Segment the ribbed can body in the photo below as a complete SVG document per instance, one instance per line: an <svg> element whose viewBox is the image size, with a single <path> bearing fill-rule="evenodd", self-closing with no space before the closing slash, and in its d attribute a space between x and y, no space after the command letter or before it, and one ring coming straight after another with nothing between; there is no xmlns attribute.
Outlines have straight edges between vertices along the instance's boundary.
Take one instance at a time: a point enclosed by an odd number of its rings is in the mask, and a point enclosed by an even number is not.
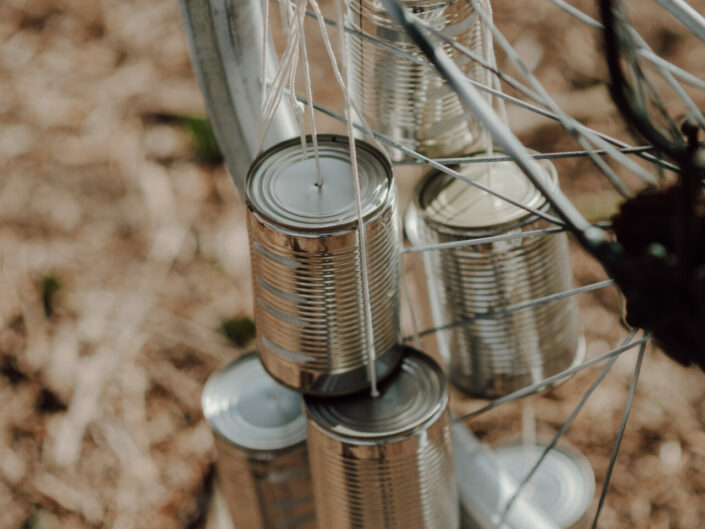
<svg viewBox="0 0 705 529"><path fill-rule="evenodd" d="M359 445L329 436L315 425L309 424L309 447L316 455L311 465L319 524L319 529L449 529L458 527L459 521L456 485L452 478L453 473L449 418L446 411L436 424L411 437L377 445Z"/></svg>
<svg viewBox="0 0 705 529"><path fill-rule="evenodd" d="M371 127L405 146L430 156L445 156L467 151L478 139L481 132L477 122L467 116L457 96L432 67L422 64L354 34L348 34L346 52L349 60L348 81L352 95ZM481 21L470 4L464 0L450 1L407 0L402 2L405 6L413 9L415 15L445 34L449 38L482 56L483 52L484 29ZM403 28L387 15L380 0L346 0L346 24L366 36L425 61L424 55L406 34ZM444 49L465 74L472 79L483 81L486 75L479 65L445 43ZM395 150L389 153L394 158L402 158L402 154Z"/></svg>
<svg viewBox="0 0 705 529"><path fill-rule="evenodd" d="M315 515L306 441L306 422L302 407L302 396L276 383L264 370L255 352L245 355L211 374L204 387L201 399L204 417L213 431L217 453L217 476L236 528L261 529L316 529Z"/></svg>
<svg viewBox="0 0 705 529"><path fill-rule="evenodd" d="M377 400L386 399L383 403L362 403L355 413L359 420L359 428L352 426L345 411L330 414L334 422L326 421L326 414L313 412L311 402L306 398L308 421L308 438L317 517L319 529L457 529L459 525L459 505L454 470L450 419L447 404L447 390L443 386L443 402L435 401L425 391L428 387L425 381L414 380L386 391L384 386ZM387 435L380 431L373 434L367 429L384 411L376 413L375 405L389 409L396 408L395 414L403 417L423 414L425 409L435 411L411 430ZM395 384L394 375L382 385Z"/></svg>
<svg viewBox="0 0 705 529"><path fill-rule="evenodd" d="M424 252L424 266L432 299L431 306L434 325L447 328L436 333L441 356L448 362L449 378L454 385L471 395L484 398L495 398L551 376L573 365L584 352L584 341L579 334L577 302L573 296L513 310L515 306L572 289L572 276L567 236L561 233L542 236L535 236ZM510 223L478 229L466 229L429 222L424 216L417 200L408 211L406 221L407 233L414 232L414 245L459 241L505 234L514 234L550 227L549 221L527 214ZM509 312L496 315L492 313L512 308Z"/></svg>
<svg viewBox="0 0 705 529"><path fill-rule="evenodd" d="M219 481L236 528L261 529L316 529L315 511L306 443L302 442L295 446L283 450L273 451L255 451L236 446L216 435L216 446L218 454L217 464Z"/></svg>
<svg viewBox="0 0 705 529"><path fill-rule="evenodd" d="M314 224L302 228L283 225L273 221L249 201L248 220L258 346L262 363L272 376L288 387L309 394L332 395L352 393L369 387L367 376L368 354L364 314L361 261L356 221L320 228ZM400 302L399 273L400 222L398 218L396 189L389 169L380 206L364 219L371 315L378 377L382 379L399 363L401 356L395 345L398 341ZM354 205L354 196L348 202Z"/></svg>

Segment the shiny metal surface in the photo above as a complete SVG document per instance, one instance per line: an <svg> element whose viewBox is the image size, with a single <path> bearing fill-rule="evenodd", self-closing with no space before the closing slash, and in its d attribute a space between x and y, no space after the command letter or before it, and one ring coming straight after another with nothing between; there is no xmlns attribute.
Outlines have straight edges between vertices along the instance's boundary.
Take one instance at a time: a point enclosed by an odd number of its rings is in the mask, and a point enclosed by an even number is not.
<svg viewBox="0 0 705 529"><path fill-rule="evenodd" d="M315 164L310 146L308 159L304 159L299 139L285 142L262 154L253 164L247 183L248 227L252 265L258 346L264 367L281 383L304 393L328 395L349 394L369 387L366 369L368 359L365 341L355 203L347 136L319 135L323 187L315 187ZM364 217L377 374L383 380L401 360L401 350L397 345L399 331L400 289L399 229L396 192L391 167L383 154L364 142L357 142Z"/></svg>
<svg viewBox="0 0 705 529"><path fill-rule="evenodd" d="M581 359L584 353L584 340L579 336L577 303L574 298L566 298L492 317L485 317L437 333L440 353L447 362L451 383L471 395L486 398L498 397L562 371ZM505 308L572 288L572 275L566 234L556 234L423 253L434 325L439 326ZM430 172L418 185L406 218L406 232L413 245L463 240L548 227L546 222L442 173ZM497 164L470 164L461 170L507 192L515 198L543 210L549 209L541 195L536 192L513 162ZM553 164L542 162L546 176L554 187L558 184Z"/></svg>
<svg viewBox="0 0 705 529"><path fill-rule="evenodd" d="M453 423L453 443L455 467L461 508L461 529L496 529L504 507L513 495L517 487L516 476L511 475L503 468L491 448L480 442L464 423ZM541 507L524 492L513 504L500 527L504 529L560 529Z"/></svg>
<svg viewBox="0 0 705 529"><path fill-rule="evenodd" d="M355 34L347 37L348 81L352 96L372 128L408 147L429 156L444 156L467 152L480 136L480 129L476 121L467 115L458 98L434 69L392 52ZM402 4L413 9L414 14L460 44L482 55L485 29L470 4L461 0L404 0ZM368 36L420 58L424 55L406 34L403 28L389 17L379 0L346 0L346 24ZM478 64L459 53L446 43L443 48L462 70L472 79L483 80L486 75ZM404 155L394 149L389 155L397 159Z"/></svg>
<svg viewBox="0 0 705 529"><path fill-rule="evenodd" d="M586 527L588 520L587 515L595 494L595 477L593 469L585 457L575 449L567 449L558 447L550 451L527 486L525 494L531 498L561 529L577 529ZM496 458L503 469L517 482L522 481L546 448L542 445L531 445L513 444L499 447L495 449Z"/></svg>
<svg viewBox="0 0 705 529"><path fill-rule="evenodd" d="M375 399L365 392L337 399L305 398L305 406L309 421L308 431L311 468L319 529L457 529L459 525L459 510L453 463L451 429L448 407L448 394L444 375L438 365L426 355L406 348L405 357L398 370L380 385L381 396Z"/></svg>
<svg viewBox="0 0 705 529"><path fill-rule="evenodd" d="M300 395L278 385L263 368L255 353L245 356L213 374L206 383L202 396L203 414L215 433L218 479L235 526L251 529L316 529L316 524L306 442L306 422L302 411Z"/></svg>
<svg viewBox="0 0 705 529"><path fill-rule="evenodd" d="M504 225L509 225L527 216L526 211L453 177L428 177L427 181L419 188L417 200L426 222L430 223L440 231L447 229L488 229L494 231ZM494 164L469 164L462 169L462 174L473 180L484 181L495 190L516 201L529 207L539 209L545 202L544 197L518 169L514 163L498 163ZM551 175L555 186L555 172Z"/></svg>
<svg viewBox="0 0 705 529"><path fill-rule="evenodd" d="M246 200L262 217L281 227L294 230L308 230L317 233L353 226L358 221L348 141L346 137L331 135L319 135L319 162L323 183L320 187L316 185L316 164L311 145L308 149L308 157L303 157L301 144L298 138L280 144L274 149L265 153L254 163L247 181ZM390 192L392 184L391 170L383 155L367 144L360 143L358 161L363 217L369 217L378 213L392 196Z"/></svg>
<svg viewBox="0 0 705 529"><path fill-rule="evenodd" d="M256 154L256 133L261 102L261 81L259 73L261 69L263 20L260 0L180 0L183 22L188 40L192 64L202 92L217 141L224 155L228 169L242 199L245 179L249 167ZM268 146L296 135L298 130L293 114L286 104L279 106L265 143ZM273 79L276 69L274 54L270 53L267 67L268 77Z"/></svg>

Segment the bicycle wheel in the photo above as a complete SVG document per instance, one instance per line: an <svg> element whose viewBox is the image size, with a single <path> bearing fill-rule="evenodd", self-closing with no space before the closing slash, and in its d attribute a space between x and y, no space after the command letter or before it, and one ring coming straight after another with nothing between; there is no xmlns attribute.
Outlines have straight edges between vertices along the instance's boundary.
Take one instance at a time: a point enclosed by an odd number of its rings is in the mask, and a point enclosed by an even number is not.
<svg viewBox="0 0 705 529"><path fill-rule="evenodd" d="M582 188L592 188L594 201L605 197L616 203L618 195L630 195L644 188L662 185L684 171L674 157L663 159L661 153L669 154L663 146L649 143L635 146L613 137L615 128L608 115L599 115L595 120L606 132L595 131L564 113L543 87L532 70L502 37L478 2L470 1L482 23L493 33L507 66L511 65L525 77L528 86L503 71L488 77L506 83L506 93L499 93L494 82L482 82L472 78L473 85L521 109L558 122L578 143L580 150L566 149L568 135L561 137L555 128L547 131L556 138L553 142L544 136L530 145L542 154L535 155L525 150L494 115L482 111L487 99L480 97L463 81L446 61L429 48L426 57L420 53L412 54L416 62L425 68L429 68L429 60L449 70L445 80L460 89L462 102L468 103L484 126L492 130L495 140L515 163L529 173L535 172L534 158L555 159L561 174L577 169L586 170L581 159L590 158L607 178L602 180L591 178L569 181L567 186L578 192ZM624 61L628 71L620 82L632 87L630 94L636 98L648 119L673 144L687 144L678 131L673 117L681 111L688 112L697 125L702 125L702 117L697 110L701 106L702 95L690 89L702 90L705 85L685 68L676 66L659 58L650 48L647 39L642 39L624 17L612 28L616 39L613 49L620 48L623 52L612 61ZM235 6L230 2L213 0L212 2L182 2L188 20L195 21L191 34L192 48L200 69L201 84L206 94L217 91L226 95L240 106L250 102L250 108L259 108L258 91L251 91L246 97L236 90L223 73L207 68L208 62L198 48L223 49L237 48L240 53L252 53L244 69L251 73L259 72L261 56L261 35L257 34L244 46L232 44L233 34L239 38L252 34L250 19L241 16L243 5ZM607 490L634 394L647 336L637 338L633 332L622 345L574 368L565 369L546 380L540 380L467 413L462 419L471 419L500 405L525 396L601 360L614 359L623 352L638 347L640 351L625 408L618 430L617 439L605 471L603 492ZM564 196L544 188L543 192L553 209L562 219L556 223L555 217L546 220L558 224L549 230L561 231L570 227L584 248L609 268L621 286L628 282L629 271L634 269L633 263L615 274L613 249L606 236L585 219ZM403 144L404 133L397 140L384 131L374 137L381 143L403 152L407 157L398 164L425 164L452 176L463 176L447 165L507 159L503 154L488 158L463 156L430 159ZM582 10L558 0L534 3L536 26L546 22L546 18L564 12L575 20L581 30L597 41L602 30L602 23ZM252 145L248 127L241 127L243 137L238 137L228 130L228 123L238 119L236 111L224 115L213 97L207 96L211 116L222 145ZM702 20L682 2L661 0L660 4L691 32L689 43L701 37ZM452 48L459 58L468 54L436 29L423 22L409 19L407 29L415 27L421 37L415 43L423 45L424 39ZM382 47L386 53L408 58L408 49L391 49L378 39L371 39L361 29L349 25L348 32L372 46ZM576 85L594 83L600 77L580 66L568 64L567 69ZM593 290L597 291L612 284L609 279L566 291L553 293L565 297ZM285 113L275 116L275 124L269 129L276 131L294 130L295 116ZM241 176L240 166L247 155L227 155L230 169L237 183ZM597 278L601 273L594 263L581 256L579 266L584 268L583 277ZM517 17L504 12L497 16L507 23L508 29L518 29ZM432 335L439 330L437 322L429 328L410 333L408 338L413 339L415 335ZM574 110L588 117L593 113L591 108L583 108L573 99L567 102ZM632 296L646 288L642 282L628 287ZM329 111L317 105L317 109L335 119L344 119L339 113ZM586 401L582 399L564 427L569 425ZM665 100L665 90L670 90L678 97ZM546 80L556 75L555 71L544 72ZM624 7L620 4L604 6L609 10ZM605 338L606 333L594 332L592 337ZM430 252L447 251L442 248L425 248ZM539 304L554 300L541 298L533 301ZM654 85L654 73L664 81ZM442 323L463 325L469 322L452 321ZM249 147L250 160L258 147ZM329 18L325 25L332 27L337 23ZM610 324L618 326L618 318L615 314ZM484 238L483 243L494 242L491 235ZM601 220L599 212L593 212L594 220ZM574 201L581 204L580 195L574 194ZM534 178L534 184L542 188L540 179ZM669 332L660 332L662 343ZM484 70L492 70L492 64L484 64ZM609 100L597 98L600 104L607 104ZM558 46L553 42L552 51L559 52ZM617 303L614 298L607 301L614 307ZM202 28L204 24L210 28L210 34ZM595 90L582 93L594 96ZM662 42L660 46L665 51L668 46ZM603 192L595 198L595 189ZM576 256L580 251L574 246L573 252ZM600 500L600 509L604 501L604 492ZM562 425L558 430L561 435L565 431ZM697 225L692 221L681 226ZM466 411L474 405L464 404ZM488 429L489 422L479 427ZM599 210L603 205L591 205ZM298 101L308 102L305 96ZM553 85L561 86L561 79ZM548 232L540 235L551 237ZM316 13L308 13L313 19ZM648 136L638 129L642 136ZM653 275L648 280L653 283ZM596 61L595 56L588 60Z"/></svg>

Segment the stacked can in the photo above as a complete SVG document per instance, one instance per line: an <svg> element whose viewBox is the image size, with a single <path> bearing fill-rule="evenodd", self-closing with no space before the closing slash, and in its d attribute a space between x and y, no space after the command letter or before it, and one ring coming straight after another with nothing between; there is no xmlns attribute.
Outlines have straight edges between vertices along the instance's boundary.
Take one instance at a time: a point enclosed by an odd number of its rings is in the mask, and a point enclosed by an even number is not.
<svg viewBox="0 0 705 529"><path fill-rule="evenodd" d="M468 116L458 98L433 67L427 65L423 54L400 25L389 16L379 0L346 0L346 25L357 31L347 37L348 81L353 99L357 102L367 122L372 128L405 146L432 157L445 156L468 151L480 136L480 128L477 122ZM447 37L481 55L486 31L481 20L469 2L462 0L403 0L401 4L412 9L415 15L441 32ZM469 78L481 81L487 76L480 66L446 43L443 48ZM395 150L389 154L396 159L404 156Z"/></svg>
<svg viewBox="0 0 705 529"><path fill-rule="evenodd" d="M380 396L376 398L366 393L333 399L305 397L305 406L308 417L308 439L319 529L459 529L459 506L453 465L451 429L446 378L438 365L424 354L408 349L398 370L380 385Z"/></svg>
<svg viewBox="0 0 705 529"><path fill-rule="evenodd" d="M246 193L258 346L262 361L268 372L282 384L306 394L331 395L349 394L369 387L367 332L361 287L362 278L356 203L348 137L332 135L318 135L318 161L309 136L306 153L299 138L282 143L263 153L252 165L246 185ZM397 210L397 197L390 163L382 153L364 142L356 141L357 160L365 235L373 338L376 355L375 370L379 379L386 377L400 363L402 352L398 346L400 293L399 288L400 261L399 257L400 233ZM318 185L317 166L322 184Z"/></svg>
<svg viewBox="0 0 705 529"><path fill-rule="evenodd" d="M538 468L524 492L560 529L585 529L590 526L591 519L589 513L595 490L595 474L589 462L579 451L569 445L564 445L551 450ZM495 456L504 471L519 483L528 474L545 450L545 445L529 445L516 443L502 446L495 449Z"/></svg>
<svg viewBox="0 0 705 529"><path fill-rule="evenodd" d="M448 363L450 381L470 395L486 398L495 398L560 372L581 359L584 352L584 340L579 336L577 304L571 296L514 310L518 305L572 288L572 278L566 234L540 235L425 252L424 259L435 326L445 328L437 334L441 354ZM515 234L547 227L549 223L539 217L453 177L439 172L430 172L418 185L406 218L406 232L413 245L419 245L468 240L496 235ZM467 178L485 181L494 189L531 208L546 212L549 208L545 199L513 162L471 163L459 169ZM540 164L550 186L557 186L557 174L552 163L545 161Z"/></svg>
<svg viewBox="0 0 705 529"><path fill-rule="evenodd" d="M300 395L278 385L263 369L256 354L249 354L213 374L206 383L202 396L202 406L204 415L215 434L218 478L236 528L261 529L316 529L315 514L306 442L306 422L302 408Z"/></svg>

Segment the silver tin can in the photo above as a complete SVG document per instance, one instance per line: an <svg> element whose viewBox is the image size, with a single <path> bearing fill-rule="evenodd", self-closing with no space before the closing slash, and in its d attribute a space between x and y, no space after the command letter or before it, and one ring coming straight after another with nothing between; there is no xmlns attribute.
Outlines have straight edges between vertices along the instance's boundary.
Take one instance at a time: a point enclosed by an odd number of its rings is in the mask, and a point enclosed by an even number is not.
<svg viewBox="0 0 705 529"><path fill-rule="evenodd" d="M357 234L357 214L348 140L346 136L320 135L318 139L323 186L316 187L316 168L309 137L308 158L304 156L299 138L282 143L261 154L251 168L246 185L246 195L258 346L264 366L274 378L290 388L309 394L330 395L349 394L369 387L367 372L368 358L362 296L361 263ZM401 351L398 347L400 301L400 229L397 211L397 195L390 164L383 153L366 143L357 140L358 164L365 229L369 287L376 357L376 374L381 381L401 360Z"/></svg>
<svg viewBox="0 0 705 529"><path fill-rule="evenodd" d="M300 395L277 384L264 370L256 354L252 353L245 356L216 372L208 380L202 393L202 406L204 415L215 435L218 480L236 528L261 529L316 529L315 515L306 441L306 423Z"/></svg>
<svg viewBox="0 0 705 529"><path fill-rule="evenodd" d="M595 475L590 463L582 454L571 446L553 448L548 454L525 489L524 494L543 510L561 529L586 529L591 521L589 514L595 491ZM518 483L523 480L546 448L542 445L509 444L495 448L495 456L503 469Z"/></svg>
<svg viewBox="0 0 705 529"><path fill-rule="evenodd" d="M525 492L518 497L502 520L504 508L516 491L517 485L514 479L502 466L495 456L490 447L478 440L464 423L453 423L453 440L455 465L461 509L461 529L495 529L499 526L503 529L560 529L553 519L535 502Z"/></svg>
<svg viewBox="0 0 705 529"><path fill-rule="evenodd" d="M311 468L319 529L457 529L459 525L459 506L453 464L451 429L446 378L438 365L430 357L408 348L405 357L397 371L380 385L380 397L374 398L366 392L337 399L305 398Z"/></svg>
<svg viewBox="0 0 705 529"><path fill-rule="evenodd" d="M577 302L573 296L491 317L481 317L436 333L441 355L448 364L449 378L454 385L471 395L483 398L495 398L551 376L582 360L586 344L579 334ZM562 233L423 252L434 324L437 328L573 288L567 236ZM467 240L495 235L518 233L548 227L547 221L443 173L431 172L422 179L415 189L414 200L406 215L406 232L413 245ZM484 180L492 187L521 203L546 212L549 207L545 199L512 161L492 164L468 164L460 169L468 178ZM549 161L541 161L550 185L558 186L555 168Z"/></svg>
<svg viewBox="0 0 705 529"><path fill-rule="evenodd" d="M352 97L356 101L369 125L377 131L410 148L432 157L445 156L468 151L480 136L480 128L476 120L469 117L455 93L434 69L391 51L358 35L350 34L347 39L348 81ZM403 0L402 5L413 9L414 14L456 42L482 55L485 29L473 7L465 0ZM367 36L419 58L426 58L406 33L386 12L380 0L346 0L346 25ZM479 65L461 54L447 43L443 48L469 78L481 81L487 76ZM396 159L404 157L399 151L393 150L389 154Z"/></svg>

